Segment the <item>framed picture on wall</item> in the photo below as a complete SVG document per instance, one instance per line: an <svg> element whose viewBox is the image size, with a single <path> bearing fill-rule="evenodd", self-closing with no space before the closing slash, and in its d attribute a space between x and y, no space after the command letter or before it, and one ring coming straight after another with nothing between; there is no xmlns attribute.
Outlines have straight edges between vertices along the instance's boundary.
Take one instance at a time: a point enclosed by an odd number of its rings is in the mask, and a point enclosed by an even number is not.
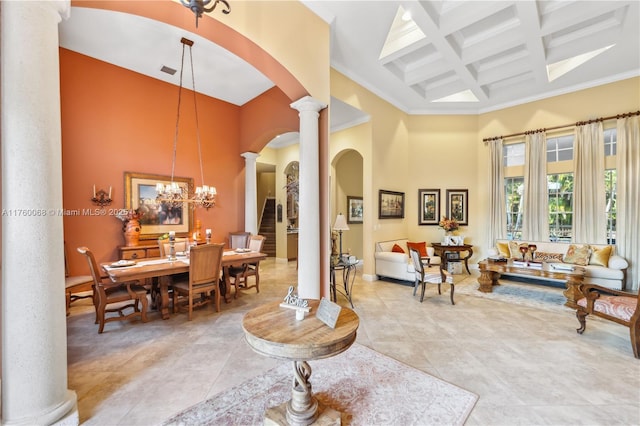
<svg viewBox="0 0 640 426"><path fill-rule="evenodd" d="M383 190L379 190L379 219L383 219L404 218L405 194L402 192L398 192Z"/></svg>
<svg viewBox="0 0 640 426"><path fill-rule="evenodd" d="M419 221L418 225L438 225L440 217L440 189L419 189L419 200L418 204L419 208L419 216L418 214Z"/></svg>
<svg viewBox="0 0 640 426"><path fill-rule="evenodd" d="M347 224L363 224L363 198L355 196L347 196L347 207L348 211L347 218Z"/></svg>
<svg viewBox="0 0 640 426"><path fill-rule="evenodd" d="M140 220L141 230L140 239L155 239L171 231L175 231L177 236L184 237L189 237L190 226L193 221L193 210L187 202L177 206L173 206L169 203L157 200L156 183L171 184L171 177L160 175L129 172L125 172L125 208L133 210L140 209L144 214ZM181 187L190 191L193 187L193 178L174 177L173 181Z"/></svg>
<svg viewBox="0 0 640 426"><path fill-rule="evenodd" d="M468 190L464 189L452 189L446 191L446 216L457 220L459 224L464 226L468 225Z"/></svg>

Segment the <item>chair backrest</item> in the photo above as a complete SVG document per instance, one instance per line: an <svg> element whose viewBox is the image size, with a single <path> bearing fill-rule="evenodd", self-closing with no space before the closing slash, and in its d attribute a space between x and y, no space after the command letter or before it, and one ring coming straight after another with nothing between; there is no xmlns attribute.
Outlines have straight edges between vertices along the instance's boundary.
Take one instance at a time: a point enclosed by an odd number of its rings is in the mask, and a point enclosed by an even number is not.
<svg viewBox="0 0 640 426"><path fill-rule="evenodd" d="M266 237L262 235L251 235L249 238L248 248L252 251L255 252L261 252L265 241Z"/></svg>
<svg viewBox="0 0 640 426"><path fill-rule="evenodd" d="M190 286L206 283L213 282L217 283L220 277L221 269L221 263L224 247L224 243L215 243L213 244L206 244L193 247L190 252L190 261L189 282Z"/></svg>
<svg viewBox="0 0 640 426"><path fill-rule="evenodd" d="M414 268L416 272L416 279L422 280L424 276L424 267L421 260L419 252L413 248L409 248L410 256L414 265Z"/></svg>
<svg viewBox="0 0 640 426"><path fill-rule="evenodd" d="M92 278L96 286L100 286L102 283L100 270L93 254L87 247L80 247L76 250L83 255L84 255L88 263Z"/></svg>
<svg viewBox="0 0 640 426"><path fill-rule="evenodd" d="M233 232L229 233L229 245L231 249L243 248L247 248L248 244L249 238L251 234L250 232L239 231L237 232Z"/></svg>
<svg viewBox="0 0 640 426"><path fill-rule="evenodd" d="M170 249L169 239L168 238L164 239L158 239L158 243L159 247L160 257L168 256ZM185 252L187 249L187 244L189 243L187 238L176 238L174 243L174 247L176 252Z"/></svg>

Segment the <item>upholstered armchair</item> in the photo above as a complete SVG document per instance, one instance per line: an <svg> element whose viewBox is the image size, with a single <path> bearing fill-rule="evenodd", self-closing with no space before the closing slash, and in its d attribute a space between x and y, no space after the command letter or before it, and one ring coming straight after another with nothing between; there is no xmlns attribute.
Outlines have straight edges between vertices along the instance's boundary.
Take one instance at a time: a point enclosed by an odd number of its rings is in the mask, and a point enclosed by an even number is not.
<svg viewBox="0 0 640 426"><path fill-rule="evenodd" d="M610 289L591 284L587 284L582 287L582 293L586 296L578 300L576 314L580 326L576 331L582 335L586 328L586 317L591 314L607 320L615 322L629 328L631 344L635 358L640 359L640 299L639 295Z"/></svg>

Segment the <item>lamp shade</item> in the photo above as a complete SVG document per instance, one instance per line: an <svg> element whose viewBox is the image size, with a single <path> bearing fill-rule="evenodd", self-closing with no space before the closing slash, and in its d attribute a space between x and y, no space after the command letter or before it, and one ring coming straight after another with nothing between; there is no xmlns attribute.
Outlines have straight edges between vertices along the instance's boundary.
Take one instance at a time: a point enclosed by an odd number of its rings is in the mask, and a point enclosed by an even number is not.
<svg viewBox="0 0 640 426"><path fill-rule="evenodd" d="M350 229L347 224L345 216L341 213L337 215L337 216L333 226L333 229L339 231L345 231Z"/></svg>

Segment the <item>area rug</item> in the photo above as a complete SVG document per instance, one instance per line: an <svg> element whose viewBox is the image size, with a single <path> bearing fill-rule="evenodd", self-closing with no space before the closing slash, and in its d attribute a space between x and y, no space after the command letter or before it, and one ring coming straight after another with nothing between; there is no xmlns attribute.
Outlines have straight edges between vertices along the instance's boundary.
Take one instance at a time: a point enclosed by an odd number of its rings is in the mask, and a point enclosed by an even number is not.
<svg viewBox="0 0 640 426"><path fill-rule="evenodd" d="M341 412L343 425L463 425L479 397L475 394L425 373L356 343L346 352L331 358L309 362L312 369L311 381L315 397L323 404ZM268 408L290 400L293 371L291 362L283 361L281 365L179 413L163 424L168 425L263 425L263 413Z"/></svg>
<svg viewBox="0 0 640 426"><path fill-rule="evenodd" d="M466 277L460 282L456 282L455 289L455 294L463 294L471 296L489 299L536 308L561 312L564 311L573 312L575 311L565 306L566 299L561 288L542 285L534 283L520 283L515 281L500 279L500 285L494 286L491 293L485 293L478 290L479 285L477 281L477 277Z"/></svg>

